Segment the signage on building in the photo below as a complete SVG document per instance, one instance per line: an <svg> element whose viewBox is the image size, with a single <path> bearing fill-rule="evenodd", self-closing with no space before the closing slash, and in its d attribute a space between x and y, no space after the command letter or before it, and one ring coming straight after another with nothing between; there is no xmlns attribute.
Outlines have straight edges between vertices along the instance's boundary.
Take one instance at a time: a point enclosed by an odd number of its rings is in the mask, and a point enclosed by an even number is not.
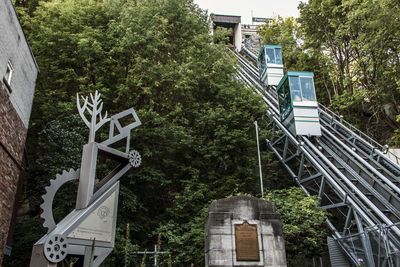
<svg viewBox="0 0 400 267"><path fill-rule="evenodd" d="M252 17L252 22L259 22L266 23L272 21L272 19L270 18Z"/></svg>

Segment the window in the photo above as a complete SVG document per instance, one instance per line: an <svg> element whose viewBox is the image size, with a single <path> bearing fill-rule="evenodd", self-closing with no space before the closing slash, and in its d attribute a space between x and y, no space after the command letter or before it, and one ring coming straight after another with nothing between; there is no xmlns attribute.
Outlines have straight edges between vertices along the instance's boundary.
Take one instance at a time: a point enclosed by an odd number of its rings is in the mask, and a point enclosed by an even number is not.
<svg viewBox="0 0 400 267"><path fill-rule="evenodd" d="M273 48L266 48L267 63L275 63L275 52Z"/></svg>
<svg viewBox="0 0 400 267"><path fill-rule="evenodd" d="M313 79L312 77L303 77L291 76L290 78L289 76L290 84L290 88L292 99L293 102L310 101L316 101Z"/></svg>
<svg viewBox="0 0 400 267"><path fill-rule="evenodd" d="M259 66L260 75L262 75L264 70L266 66L265 57L264 53L262 53L260 57Z"/></svg>
<svg viewBox="0 0 400 267"><path fill-rule="evenodd" d="M292 97L292 101L297 102L302 101L301 92L300 88L299 77L295 77L291 76L290 78L289 76L290 84L290 88Z"/></svg>
<svg viewBox="0 0 400 267"><path fill-rule="evenodd" d="M7 68L6 72L3 78L3 82L4 81L6 86L9 90L10 91L11 91L11 87L10 86L14 70L14 69L10 61L8 61Z"/></svg>
<svg viewBox="0 0 400 267"><path fill-rule="evenodd" d="M267 63L278 64L282 64L282 53L281 48L266 48L266 51Z"/></svg>
<svg viewBox="0 0 400 267"><path fill-rule="evenodd" d="M283 121L288 117L291 112L293 108L291 104L289 85L289 81L287 78L284 83L281 86L278 92L278 96L279 104L280 111L281 121Z"/></svg>
<svg viewBox="0 0 400 267"><path fill-rule="evenodd" d="M300 80L301 81L301 85L303 101L316 101L315 90L314 91L313 79L310 77L301 77Z"/></svg>
<svg viewBox="0 0 400 267"><path fill-rule="evenodd" d="M282 64L282 53L280 48L275 48L276 64Z"/></svg>

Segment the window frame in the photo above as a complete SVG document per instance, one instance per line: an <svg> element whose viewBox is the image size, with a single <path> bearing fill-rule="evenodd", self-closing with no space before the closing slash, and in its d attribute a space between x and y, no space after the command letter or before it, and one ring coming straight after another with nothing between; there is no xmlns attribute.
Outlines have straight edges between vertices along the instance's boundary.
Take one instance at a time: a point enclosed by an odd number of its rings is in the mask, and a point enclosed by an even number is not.
<svg viewBox="0 0 400 267"><path fill-rule="evenodd" d="M288 76L282 84L277 93L278 93L278 98L280 114L280 118L282 122L289 116L293 109L292 101L291 100L291 95L290 84Z"/></svg>
<svg viewBox="0 0 400 267"><path fill-rule="evenodd" d="M299 79L301 90L302 101L316 102L316 95L314 81L313 77L301 76L300 75ZM303 84L301 79L310 79L311 81L311 91L313 99L314 100L309 99L304 96L306 92L305 90L303 93Z"/></svg>
<svg viewBox="0 0 400 267"><path fill-rule="evenodd" d="M12 92L11 86L11 82L13 77L14 72L14 68L10 60L9 60L7 64L7 67L5 75L3 77L3 81L7 88L10 93Z"/></svg>
<svg viewBox="0 0 400 267"><path fill-rule="evenodd" d="M282 53L282 49L277 47L266 47L264 52L266 59L266 64L272 64L281 65L283 64ZM273 60L271 59L270 58L268 62L269 55L267 53L268 50L272 50L273 54ZM277 62L280 61L280 63Z"/></svg>
<svg viewBox="0 0 400 267"><path fill-rule="evenodd" d="M302 76L298 75L300 76L289 76L290 86L291 96L292 98L295 94L294 93L296 92L300 98L300 100L296 100L292 99L292 102L316 102L316 95L314 81L313 77L306 76ZM314 100L311 100L305 97L303 91L303 86L302 79L310 79L311 81L311 85L312 85L310 89L312 90ZM294 79L297 79L297 85L299 89L297 90L293 90L292 81L294 81Z"/></svg>

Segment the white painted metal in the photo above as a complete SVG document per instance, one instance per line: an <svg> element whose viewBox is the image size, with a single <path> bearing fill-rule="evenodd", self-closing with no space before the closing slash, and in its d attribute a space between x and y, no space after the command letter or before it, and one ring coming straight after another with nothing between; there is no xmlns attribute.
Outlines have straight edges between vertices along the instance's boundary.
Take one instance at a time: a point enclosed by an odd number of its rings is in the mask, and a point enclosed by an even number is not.
<svg viewBox="0 0 400 267"><path fill-rule="evenodd" d="M124 111L111 117L109 138L101 143L95 142L95 135L98 129L110 120L105 112L104 117L101 113L104 106L97 90L94 95L90 94L91 103L87 97L83 98L83 104L81 107L78 94L77 96L77 105L80 116L89 129L89 142L83 148L80 172L76 172L72 170L57 176L57 179L51 181L51 186L46 188L46 193L43 197L45 202L40 206L45 210L41 215L45 220L44 226L48 228L48 233L35 243L31 259L31 266L50 266L54 263L61 261L69 254L84 255L84 266L99 266L112 250L114 246L118 203L119 179L132 167L138 168L141 163L141 157L138 151L134 150L130 151L130 131L141 124L141 122L133 108ZM79 178L76 208L61 221L55 224L52 214L52 202L57 191L64 183ZM95 183L96 171L99 152L103 155L117 161L121 164L97 183ZM126 147L123 152L108 146L112 144L126 138ZM120 119L132 118L128 125L122 125ZM55 245L63 245L63 250L52 250ZM90 114L91 120L87 119L85 113ZM58 240L62 240L62 243L58 244Z"/></svg>
<svg viewBox="0 0 400 267"><path fill-rule="evenodd" d="M262 172L261 159L259 143L258 126L257 121L254 122L256 131L257 150L258 154L259 170L260 181L261 197L263 197L264 196L263 191L263 181Z"/></svg>

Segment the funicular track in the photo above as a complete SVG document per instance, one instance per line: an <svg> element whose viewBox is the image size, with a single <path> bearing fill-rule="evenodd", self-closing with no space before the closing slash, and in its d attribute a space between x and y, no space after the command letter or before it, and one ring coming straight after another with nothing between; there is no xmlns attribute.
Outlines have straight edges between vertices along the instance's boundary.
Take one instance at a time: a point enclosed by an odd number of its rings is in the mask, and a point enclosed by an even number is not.
<svg viewBox="0 0 400 267"><path fill-rule="evenodd" d="M276 155L291 176L307 195L315 195L319 197L321 207L329 210L333 216L326 222L332 231L333 236L351 263L355 265L365 264L367 266L400 266L400 172L399 159L395 158L397 163L387 157L387 149L353 127L324 106L319 105L319 113L322 132L322 137L294 136L280 123L277 96L275 88L263 86L258 77L258 70L254 65L257 59L251 52L243 47L241 54L235 53L239 61L238 78L262 96L268 107L267 114L270 120L270 125L274 130L274 137L270 140L266 140L269 147Z"/></svg>

